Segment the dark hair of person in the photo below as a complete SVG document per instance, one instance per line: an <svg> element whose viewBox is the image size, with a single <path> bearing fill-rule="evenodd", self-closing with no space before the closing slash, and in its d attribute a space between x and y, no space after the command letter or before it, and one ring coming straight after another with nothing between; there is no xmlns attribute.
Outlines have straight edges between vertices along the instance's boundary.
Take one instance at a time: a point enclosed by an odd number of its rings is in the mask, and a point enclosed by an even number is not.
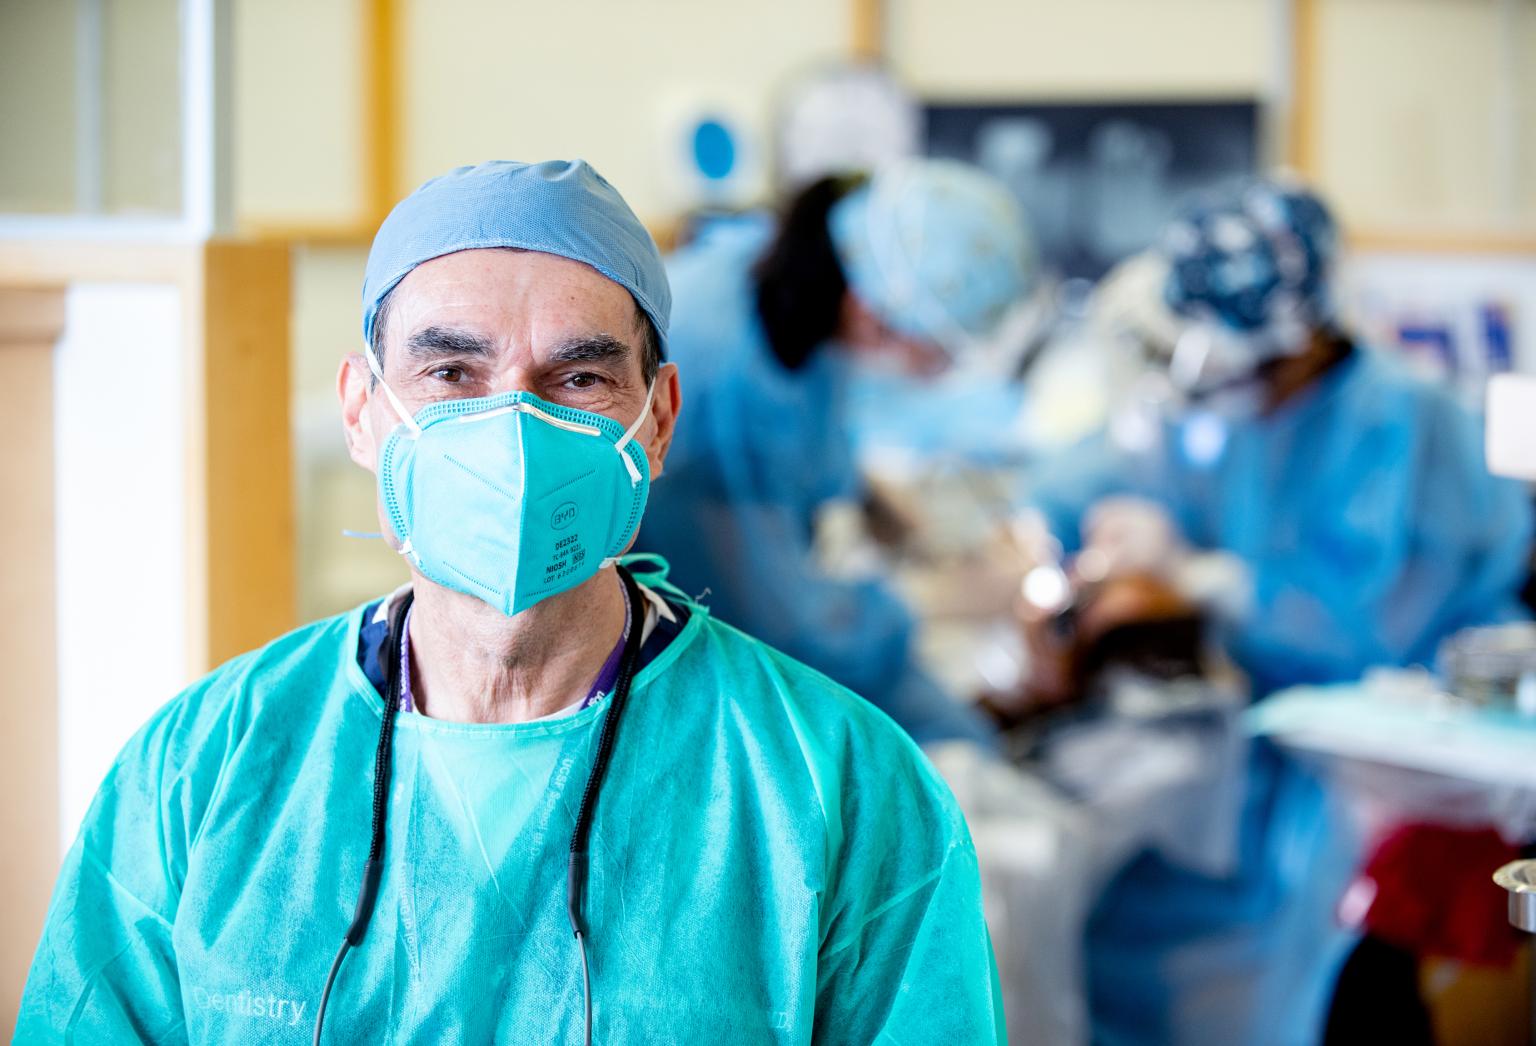
<svg viewBox="0 0 1536 1046"><path fill-rule="evenodd" d="M642 374L647 385L654 380L661 363L661 341L658 330L648 314L635 303L641 337L641 358ZM384 365L385 349L384 336L394 287L380 301L376 309L371 344L381 369ZM370 385L377 381L372 378Z"/></svg>
<svg viewBox="0 0 1536 1046"><path fill-rule="evenodd" d="M790 199L781 217L775 237L753 268L758 313L772 353L786 369L797 370L836 332L848 284L828 230L828 216L834 204L864 181L859 177L835 176L815 180Z"/></svg>

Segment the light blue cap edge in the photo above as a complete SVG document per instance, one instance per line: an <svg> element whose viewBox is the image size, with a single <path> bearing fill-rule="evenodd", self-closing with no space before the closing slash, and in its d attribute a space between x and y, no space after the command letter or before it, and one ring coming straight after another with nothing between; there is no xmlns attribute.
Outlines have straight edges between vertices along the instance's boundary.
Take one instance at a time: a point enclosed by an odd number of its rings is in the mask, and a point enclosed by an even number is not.
<svg viewBox="0 0 1536 1046"><path fill-rule="evenodd" d="M510 234L453 242L444 249L423 253L398 267L369 296L369 281L365 262L363 332L365 341L372 341L374 324L380 304L411 271L430 260L467 250L502 248L522 249L554 255L586 265L627 290L654 325L664 355L668 339L670 299L659 303L643 288L640 273L622 274L590 257L576 257L568 245L556 244L538 237ZM624 199L599 172L584 160L577 158L569 161L546 161L585 167L623 205L622 220L627 219L649 247L649 261L654 264L665 292L665 266L654 240ZM370 261L378 245L380 237L399 212L435 183L495 164L516 161L489 161L481 164L461 166L427 180L396 204L375 233L369 252ZM543 166L539 163L524 163L521 168Z"/></svg>

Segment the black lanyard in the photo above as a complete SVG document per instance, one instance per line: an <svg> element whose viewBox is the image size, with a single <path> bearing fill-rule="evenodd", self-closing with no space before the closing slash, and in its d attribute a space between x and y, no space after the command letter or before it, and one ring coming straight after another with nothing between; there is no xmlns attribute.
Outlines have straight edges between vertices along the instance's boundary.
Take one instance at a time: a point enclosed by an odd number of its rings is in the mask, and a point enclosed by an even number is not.
<svg viewBox="0 0 1536 1046"><path fill-rule="evenodd" d="M589 870L588 839L598 795L612 754L617 728L629 694L643 640L645 603L637 583L622 565L616 568L624 587L633 623L623 649L617 680L611 695L611 707L605 716L593 764L585 785L571 839L567 863L567 913L581 959L583 979L585 1043L590 1046L592 1025L592 995L582 912ZM317 1010L313 1042L319 1046L329 997L336 977L347 952L361 944L373 913L382 876L384 837L390 778L394 726L400 703L403 623L414 596L408 592L391 611L383 714L376 749L373 789L370 846L354 916L331 966Z"/></svg>

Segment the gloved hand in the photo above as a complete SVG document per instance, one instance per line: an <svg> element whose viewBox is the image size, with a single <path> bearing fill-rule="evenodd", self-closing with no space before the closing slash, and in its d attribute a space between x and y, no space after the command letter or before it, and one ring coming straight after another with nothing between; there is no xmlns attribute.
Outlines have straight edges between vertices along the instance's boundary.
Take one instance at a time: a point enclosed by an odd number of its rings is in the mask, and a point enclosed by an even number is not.
<svg viewBox="0 0 1536 1046"><path fill-rule="evenodd" d="M1094 583L1122 574L1155 574L1164 572L1169 564L1184 556L1187 548L1172 518L1160 505L1144 499L1121 496L1103 499L1089 511L1083 525L1084 547L1074 563L1074 571L1083 582Z"/></svg>

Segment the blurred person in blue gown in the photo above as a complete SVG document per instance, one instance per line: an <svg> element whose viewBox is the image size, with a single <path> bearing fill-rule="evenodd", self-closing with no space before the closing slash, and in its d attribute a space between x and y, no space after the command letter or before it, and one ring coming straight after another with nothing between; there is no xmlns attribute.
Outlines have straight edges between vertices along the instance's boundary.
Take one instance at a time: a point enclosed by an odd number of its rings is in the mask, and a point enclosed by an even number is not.
<svg viewBox="0 0 1536 1046"><path fill-rule="evenodd" d="M1247 610L1226 628L1225 646L1250 679L1256 699L1289 685L1352 681L1375 665L1430 664L1440 641L1463 627L1515 618L1531 537L1531 508L1517 485L1487 474L1478 422L1445 391L1416 379L1390 358L1355 343L1336 321L1330 286L1338 231L1324 203L1301 187L1268 180L1240 186L1197 202L1170 225L1163 242L1166 302L1187 324L1167 364L1177 403L1149 424L1115 425L1041 467L1032 478L1029 497L1069 562L1104 505L1127 496L1159 509L1182 543L1233 554L1247 565L1251 586ZM1334 905L1358 858L1357 845L1319 780L1269 748L1250 755L1238 870L1224 880L1197 876L1148 855L1129 865L1102 897L1090 929L1090 986L1097 1042L1304 1043L1318 1041L1334 976L1351 941L1334 919Z"/></svg>
<svg viewBox="0 0 1536 1046"><path fill-rule="evenodd" d="M922 744L950 739L991 740L991 727L941 687L914 659L912 614L884 580L831 577L816 560L813 538L817 512L833 500L862 498L862 486L844 421L843 398L852 367L865 366L932 376L975 349L1028 290L1036 266L1024 220L1006 189L974 168L954 162L913 160L889 165L869 179L826 177L800 191L777 223L758 216L715 224L668 260L675 305L669 347L688 388L687 422L678 429L665 478L657 482L637 547L666 556L673 581L688 592L705 593L714 614L830 675L884 710Z"/></svg>

